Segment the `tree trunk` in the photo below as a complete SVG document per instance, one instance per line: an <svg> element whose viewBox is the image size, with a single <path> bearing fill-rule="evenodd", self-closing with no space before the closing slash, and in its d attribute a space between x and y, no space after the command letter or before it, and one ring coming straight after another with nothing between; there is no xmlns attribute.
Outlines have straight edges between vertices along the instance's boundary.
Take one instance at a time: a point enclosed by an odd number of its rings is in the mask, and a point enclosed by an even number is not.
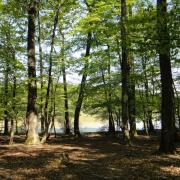
<svg viewBox="0 0 180 180"><path fill-rule="evenodd" d="M107 107L108 115L109 119L108 123L109 121L109 126L108 131L110 134L115 133L115 128L114 121L112 113L111 97L111 93L110 92L106 90L106 84L104 75L104 71L105 70L101 69L102 77L104 86L105 96Z"/></svg>
<svg viewBox="0 0 180 180"><path fill-rule="evenodd" d="M146 113L147 115L146 110L146 109L144 101L145 97L144 99L144 92L141 92L140 89L140 85L138 84L139 91L139 95L141 100L141 103L143 111L143 120L144 130L147 135L149 134L147 124L147 118L145 117L147 117Z"/></svg>
<svg viewBox="0 0 180 180"><path fill-rule="evenodd" d="M43 91L43 58L42 54L41 39L41 24L39 10L38 11L38 32L39 30L38 36L39 52L39 58L40 74L40 109L41 125L41 132L43 132L45 127L44 126L43 110L43 93L42 95Z"/></svg>
<svg viewBox="0 0 180 180"><path fill-rule="evenodd" d="M64 34L61 32L62 41L61 46L61 51L62 67L63 79L64 95L64 102L65 118L65 134L70 134L70 123L69 114L68 99L67 85L66 74L66 65L64 51L65 50L64 47L65 49L64 44Z"/></svg>
<svg viewBox="0 0 180 180"><path fill-rule="evenodd" d="M8 106L7 108L8 102L8 91L9 75L9 63L6 59L5 71L5 75L4 88L4 109L5 107L4 114L4 135L8 135L9 131L9 123L8 110Z"/></svg>
<svg viewBox="0 0 180 180"><path fill-rule="evenodd" d="M168 30L167 23L167 4L166 0L157 0L157 24L158 32L157 30L159 41L159 50L158 48L159 54L160 67L161 79L161 91L162 95L161 108L161 123L162 125L161 134L160 149L159 147L160 152L167 153L173 153L175 150L174 140L175 134L175 119L174 115L175 111L174 106L174 98L172 74L171 70L170 51L170 43Z"/></svg>
<svg viewBox="0 0 180 180"><path fill-rule="evenodd" d="M28 95L27 112L26 117L28 128L27 135L26 144L39 144L40 142L38 132L38 116L36 106L37 93L36 74L36 70L35 51L35 23L37 6L36 1L31 1L28 8L28 42L27 46L28 54Z"/></svg>
<svg viewBox="0 0 180 180"><path fill-rule="evenodd" d="M49 99L50 91L52 80L52 57L54 45L56 29L58 24L58 20L60 8L60 5L59 5L54 19L54 23L51 42L51 46L49 59L49 63L48 78L48 83L46 92L46 96L44 108L44 115L45 127L45 131L43 136L41 140L41 143L45 143L48 136L48 132L50 128L50 124L51 124L50 120L48 120L48 109Z"/></svg>
<svg viewBox="0 0 180 180"><path fill-rule="evenodd" d="M135 86L134 81L133 79L129 80L131 81L129 87L129 104L128 106L129 110L128 108L129 112L129 116L130 130L130 134L132 138L136 136L137 136L136 123L136 112L135 105L136 107L135 100Z"/></svg>
<svg viewBox="0 0 180 180"><path fill-rule="evenodd" d="M149 91L149 86L147 72L146 68L147 62L147 60L146 57L142 58L142 63L144 74L145 82L144 80L145 92L147 107L145 108L148 127L148 132L154 132L154 127L152 121L152 103L150 102Z"/></svg>
<svg viewBox="0 0 180 180"><path fill-rule="evenodd" d="M178 93L178 92L174 83L173 81L173 83L174 91L176 95L176 100L177 98L176 103L176 112L178 119L179 127L180 129L180 99Z"/></svg>
<svg viewBox="0 0 180 180"><path fill-rule="evenodd" d="M16 79L16 70L14 66L13 82L13 100L12 104L13 116L11 120L11 124L10 135L10 139L9 144L13 144L13 140L15 131L15 122L17 113L16 110L16 86L17 88ZM14 61L15 59L15 52L13 55Z"/></svg>
<svg viewBox="0 0 180 180"><path fill-rule="evenodd" d="M112 106L112 91L111 84L111 80L110 75L111 77L111 72L110 57L110 46L108 45L107 53L108 57L108 68L107 66L108 72L108 94L107 92L108 96L107 98L108 102L108 106L109 120L109 132L110 134L114 134L115 132L115 126L113 117Z"/></svg>
<svg viewBox="0 0 180 180"><path fill-rule="evenodd" d="M88 58L87 61L86 61L83 69L83 73L81 82L80 87L79 94L75 109L74 120L74 134L79 136L80 135L79 124L79 118L82 104L84 96L86 82L87 76L88 65L89 67ZM92 39L91 38L91 32L89 32L87 38L86 52L85 57L89 58L87 57L90 55L91 43Z"/></svg>
<svg viewBox="0 0 180 180"><path fill-rule="evenodd" d="M137 136L136 123L136 105L135 101L136 103L135 90L135 85L134 68L134 62L133 53L131 52L129 52L129 59L130 69L129 86L129 95L128 93L129 99L128 105L129 115L130 132L131 139L132 138L135 136ZM130 4L129 9L129 16L131 19L133 15L132 12L132 7ZM131 41L130 43L130 48L131 46Z"/></svg>
<svg viewBox="0 0 180 180"><path fill-rule="evenodd" d="M108 72L108 81L106 84L105 78L104 71L103 67L101 67L102 81L103 79L104 89L105 97L107 106L107 110L109 119L109 126L108 130L109 134L114 134L115 132L115 128L113 116L112 107L112 93L110 81L111 81L110 77L111 73L110 58L110 54L109 49L110 49L109 45L107 45L108 47L107 51L108 61L108 66L106 67Z"/></svg>
<svg viewBox="0 0 180 180"><path fill-rule="evenodd" d="M128 56L127 39L126 21L127 19L126 4L126 0L121 0L121 37L122 45L121 43L122 49L122 61L121 65L122 71L122 125L123 139L123 143L130 143L130 138L128 126L129 118L129 113L128 106L129 96L128 98L129 92L128 84L129 76L129 72L130 68L128 62Z"/></svg>
<svg viewBox="0 0 180 180"><path fill-rule="evenodd" d="M143 122L144 127L144 131L146 135L149 135L147 122L145 119Z"/></svg>

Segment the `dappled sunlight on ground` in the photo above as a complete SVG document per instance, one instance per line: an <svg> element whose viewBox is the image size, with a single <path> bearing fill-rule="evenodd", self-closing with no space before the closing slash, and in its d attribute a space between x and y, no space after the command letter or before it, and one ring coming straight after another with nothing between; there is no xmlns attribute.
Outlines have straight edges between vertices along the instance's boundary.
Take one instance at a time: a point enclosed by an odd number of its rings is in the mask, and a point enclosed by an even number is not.
<svg viewBox="0 0 180 180"><path fill-rule="evenodd" d="M0 146L0 179L38 179L69 180L86 180L93 179L91 180L102 179L156 179L179 179L180 175L180 156L176 155L158 155L154 152L158 149L157 137L153 137L138 136L131 147L119 143L119 138L96 135L93 136L92 134L87 137L82 137L78 139L73 137L65 137L59 136L55 139L51 138L47 144L39 146L26 146L20 143L24 141L24 136L16 137L17 144L10 146L4 144ZM63 161L62 153L65 153L69 158Z"/></svg>

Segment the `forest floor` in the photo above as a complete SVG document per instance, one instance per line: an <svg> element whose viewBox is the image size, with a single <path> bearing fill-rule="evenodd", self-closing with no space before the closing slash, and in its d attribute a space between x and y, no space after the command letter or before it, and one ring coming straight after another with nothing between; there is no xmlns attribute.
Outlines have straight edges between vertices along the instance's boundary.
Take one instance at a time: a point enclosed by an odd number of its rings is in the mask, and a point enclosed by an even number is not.
<svg viewBox="0 0 180 180"><path fill-rule="evenodd" d="M105 135L95 134L84 135L84 137L78 138L63 136L57 136L57 138L52 137L49 139L47 144L39 146L27 146L23 144L26 136L16 136L15 139L16 144L12 145L7 145L8 139L4 136L0 136L0 179L4 180L5 179L14 180L18 179L26 180L24 179L61 180L101 180L105 179L112 180L128 180L168 179L168 180L175 179L180 180L180 155L159 155L156 152L158 148L158 140L157 136L149 136L139 135L135 140L132 146L123 145L119 143L119 138L110 137ZM63 153L68 154L69 158L63 159ZM180 151L180 144L177 144L177 151Z"/></svg>

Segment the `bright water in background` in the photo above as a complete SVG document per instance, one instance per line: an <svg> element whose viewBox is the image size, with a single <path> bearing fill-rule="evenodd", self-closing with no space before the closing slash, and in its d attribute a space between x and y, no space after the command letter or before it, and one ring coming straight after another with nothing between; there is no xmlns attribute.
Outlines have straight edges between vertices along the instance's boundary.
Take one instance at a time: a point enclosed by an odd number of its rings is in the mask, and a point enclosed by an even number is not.
<svg viewBox="0 0 180 180"><path fill-rule="evenodd" d="M95 127L97 128L93 127L86 127L80 128L80 132L97 132L108 131L108 125L104 125L100 126ZM136 126L137 130L144 130L143 122L140 122L136 123ZM154 128L157 129L161 129L161 125L160 121L155 121L154 123L153 121ZM64 128L56 128L56 132L58 133L62 133L64 132ZM119 131L121 129L115 129Z"/></svg>

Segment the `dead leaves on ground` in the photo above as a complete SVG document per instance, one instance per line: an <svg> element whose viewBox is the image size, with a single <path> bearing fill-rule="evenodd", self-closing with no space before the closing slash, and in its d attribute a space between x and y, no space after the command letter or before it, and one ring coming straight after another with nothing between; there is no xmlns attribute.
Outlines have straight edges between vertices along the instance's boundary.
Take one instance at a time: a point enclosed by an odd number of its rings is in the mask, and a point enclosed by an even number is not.
<svg viewBox="0 0 180 180"><path fill-rule="evenodd" d="M119 140L111 137L103 136L91 136L89 137L84 137L75 141L71 138L67 138L57 137L57 139L50 139L49 143L42 146L26 146L22 144L16 144L11 146L7 145L0 145L0 179L44 179L73 180L80 179L85 180L94 179L92 180L101 179L174 179L180 179L180 155L163 155L159 156L154 153L158 146L158 142L155 137L151 138L143 136L138 136L133 146L129 147L129 146L122 145L118 142Z"/></svg>

